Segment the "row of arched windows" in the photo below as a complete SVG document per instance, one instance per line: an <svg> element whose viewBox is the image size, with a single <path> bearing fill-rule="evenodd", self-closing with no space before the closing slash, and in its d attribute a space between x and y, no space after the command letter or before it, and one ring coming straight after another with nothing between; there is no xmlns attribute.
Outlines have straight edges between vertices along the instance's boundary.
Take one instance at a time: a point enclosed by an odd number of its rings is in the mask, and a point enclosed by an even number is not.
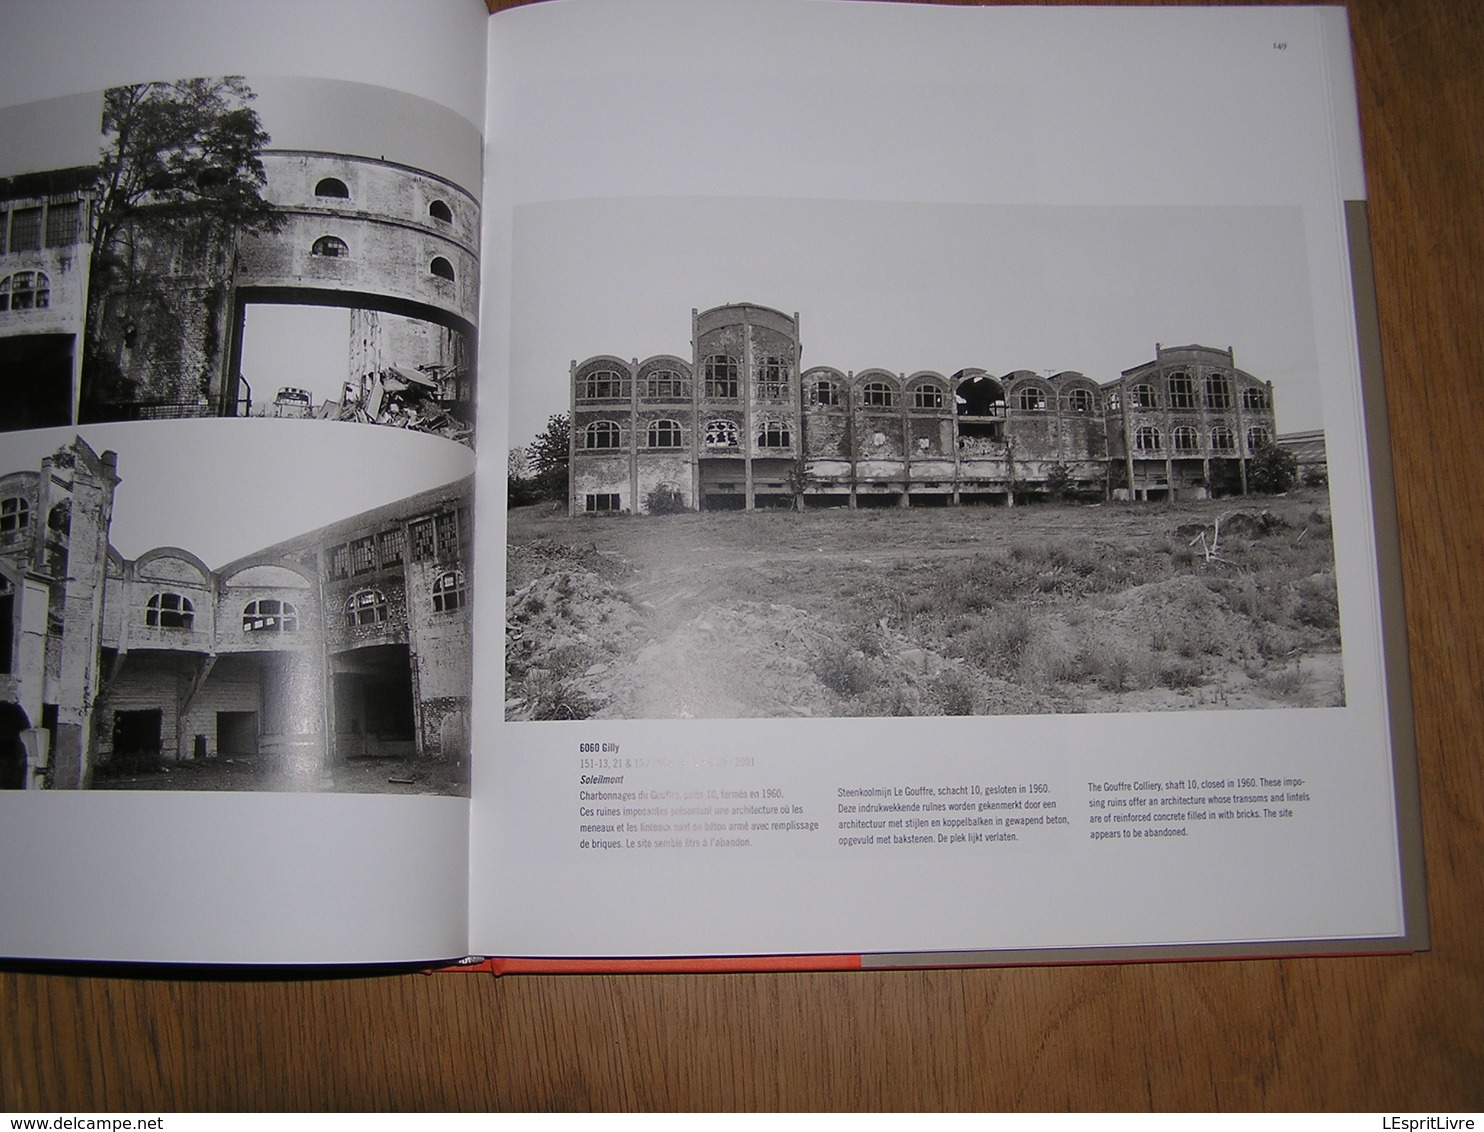
<svg viewBox="0 0 1484 1132"><path fill-rule="evenodd" d="M1197 453L1201 451L1200 436L1195 428L1188 426L1177 426L1170 433L1171 450L1177 453ZM1134 449L1140 452L1164 452L1164 436L1159 428L1152 426L1141 426L1134 431ZM1232 430L1224 426L1217 426L1210 431L1210 448L1212 452L1236 453L1236 443ZM1246 431L1247 451L1254 452L1271 441L1271 435L1265 427L1253 426Z"/></svg>
<svg viewBox="0 0 1484 1132"><path fill-rule="evenodd" d="M1189 374L1179 372L1170 374L1167 380L1166 408L1174 409L1196 409L1198 401L1194 381ZM1230 381L1225 375L1213 374L1205 379L1204 407L1213 410L1229 410L1233 405ZM1127 392L1129 408L1137 410L1161 409L1161 398L1153 384L1139 383L1129 387ZM1243 410L1262 411L1271 409L1271 401L1267 388L1250 386L1242 390L1240 401ZM1110 396L1109 408L1119 409L1118 395L1115 390Z"/></svg>
<svg viewBox="0 0 1484 1132"><path fill-rule="evenodd" d="M590 423L583 432L583 447L588 450L613 450L625 447L623 430L616 421L603 420ZM645 447L651 449L679 449L685 446L686 436L683 426L675 420L661 419L650 422L647 428ZM707 422L704 427L705 447L710 448L734 448L738 446L739 428L733 420L718 419ZM765 419L757 427L757 446L767 448L787 448L792 446L791 431L787 423L772 419Z"/></svg>
<svg viewBox="0 0 1484 1132"><path fill-rule="evenodd" d="M243 633L282 634L298 632L300 624L298 609L293 603L279 599L259 599L248 603L242 610ZM149 598L145 612L145 625L151 628L191 630L194 624L194 604L188 597L175 592L159 592ZM389 605L384 593L378 589L364 589L348 597L345 608L348 624L352 627L378 624L387 621ZM467 603L467 589L463 570L447 570L438 575L432 586L432 607L434 612L453 612Z"/></svg>
<svg viewBox="0 0 1484 1132"><path fill-rule="evenodd" d="M323 235L314 241L311 247L311 256L322 258L349 258L349 249L344 240L332 235ZM430 275L452 282L455 278L454 268L447 258L439 256L431 259L428 270Z"/></svg>
<svg viewBox="0 0 1484 1132"><path fill-rule="evenodd" d="M941 386L930 382L920 382L907 389L911 408L919 410L942 410L946 403L945 392ZM844 394L840 383L828 379L811 382L808 391L808 403L815 406L838 407L844 404ZM897 400L896 389L885 382L871 381L860 387L859 402L868 407L895 407ZM1082 413L1097 411L1097 399L1092 390L1077 388L1066 391L1062 402L1067 411ZM1039 386L1025 386L1016 395L1016 406L1023 411L1045 411L1048 407L1047 392Z"/></svg>
<svg viewBox="0 0 1484 1132"><path fill-rule="evenodd" d="M316 182L314 194L317 198L349 200L351 195L348 185L338 177L326 177ZM427 213L432 219L451 224L453 220L452 210L448 203L440 199L434 199L428 204Z"/></svg>

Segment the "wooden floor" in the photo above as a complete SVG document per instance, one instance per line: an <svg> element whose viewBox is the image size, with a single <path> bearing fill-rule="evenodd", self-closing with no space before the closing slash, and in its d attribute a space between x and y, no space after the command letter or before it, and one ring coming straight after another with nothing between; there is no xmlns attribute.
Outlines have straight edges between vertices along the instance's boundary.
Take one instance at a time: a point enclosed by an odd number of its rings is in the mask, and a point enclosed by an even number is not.
<svg viewBox="0 0 1484 1132"><path fill-rule="evenodd" d="M888 973L572 977L398 976L290 981L158 981L12 971L0 974L0 1110L302 1108L672 1109L677 1108L1295 1109L1450 1110L1484 1108L1484 397L1484 7L1462 0L1351 0L1402 534L1434 947L1414 957Z"/></svg>

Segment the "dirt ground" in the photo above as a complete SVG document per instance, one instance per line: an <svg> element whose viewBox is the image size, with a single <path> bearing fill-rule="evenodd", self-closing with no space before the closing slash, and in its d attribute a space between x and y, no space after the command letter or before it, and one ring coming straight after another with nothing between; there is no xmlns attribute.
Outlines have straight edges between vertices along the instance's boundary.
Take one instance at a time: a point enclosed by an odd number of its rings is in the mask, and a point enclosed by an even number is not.
<svg viewBox="0 0 1484 1132"><path fill-rule="evenodd" d="M246 757L238 756L166 764L132 773L95 777L93 789L192 791L300 791L338 793L418 794L467 796L469 792L468 763L409 758L354 758L324 769L288 771L266 756Z"/></svg>
<svg viewBox="0 0 1484 1132"><path fill-rule="evenodd" d="M545 505L511 511L507 592L507 718L680 718L1064 712L1337 705L1343 694L1327 494L1308 489L1281 497L1179 503L728 513L569 518Z"/></svg>

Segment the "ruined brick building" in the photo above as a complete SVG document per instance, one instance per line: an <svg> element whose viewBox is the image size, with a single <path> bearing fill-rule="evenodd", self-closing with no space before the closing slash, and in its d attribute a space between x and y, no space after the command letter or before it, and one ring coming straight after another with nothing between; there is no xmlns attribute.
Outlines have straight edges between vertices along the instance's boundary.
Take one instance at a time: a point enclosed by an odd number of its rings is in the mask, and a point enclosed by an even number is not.
<svg viewBox="0 0 1484 1132"><path fill-rule="evenodd" d="M467 754L471 651L468 566L472 540L469 480L419 494L284 541L213 570L187 549L161 546L129 561L108 544L119 461L77 438L45 459L39 469L0 476L0 788L83 788L113 760L142 758L167 762L225 755L260 759L276 785L314 787L332 762L366 754L461 758Z"/></svg>
<svg viewBox="0 0 1484 1132"><path fill-rule="evenodd" d="M0 428L15 429L102 421L245 415L273 401L280 385L296 386L295 375L261 375L272 387L254 389L240 368L246 310L253 304L324 305L364 312L347 347L347 384L359 391L367 381L367 364L416 372L428 365L434 393L444 409L469 419L478 295L480 208L472 193L433 173L378 159L317 151L269 150L261 154L266 180L263 196L277 211L279 230L243 236L209 220L141 222L128 238L129 266L103 293L90 294L91 220L100 189L96 166L36 173L0 180L0 372L8 395L0 405ZM95 331L87 360L82 357L89 305L95 309Z"/></svg>
<svg viewBox="0 0 1484 1132"><path fill-rule="evenodd" d="M627 362L613 355L571 363L570 512L644 511L657 501L699 510L780 506L946 505L971 502L1012 503L1055 493L1145 500L1246 492L1247 461L1275 435L1272 386L1235 367L1233 351L1200 346L1156 347L1156 358L1103 383L1071 370L1048 376L1023 369L999 376L968 367L950 375L924 370L908 374L873 368L851 373L825 365L803 368L798 316L746 302L693 312L691 356L663 355Z"/></svg>

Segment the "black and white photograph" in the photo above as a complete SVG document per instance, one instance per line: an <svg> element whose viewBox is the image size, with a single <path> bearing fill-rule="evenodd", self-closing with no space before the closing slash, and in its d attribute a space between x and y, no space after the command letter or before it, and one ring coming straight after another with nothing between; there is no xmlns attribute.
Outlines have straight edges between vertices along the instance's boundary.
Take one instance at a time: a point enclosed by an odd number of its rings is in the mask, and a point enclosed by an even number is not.
<svg viewBox="0 0 1484 1132"><path fill-rule="evenodd" d="M507 600L507 720L963 715L1341 706L1344 690L1327 469L1302 220L1298 209L969 206L798 200L632 199L526 205L515 212Z"/></svg>
<svg viewBox="0 0 1484 1132"><path fill-rule="evenodd" d="M0 789L205 790L468 795L470 753L472 461L467 450L414 434L313 422L166 421L33 431L8 437L0 477Z"/></svg>
<svg viewBox="0 0 1484 1132"><path fill-rule="evenodd" d="M20 393L0 406L0 430L105 422L220 417L318 419L376 424L432 434L472 446L479 266L481 142L475 127L451 112L408 95L356 83L267 77L216 76L143 83L8 109L0 115L0 315L0 380Z"/></svg>

